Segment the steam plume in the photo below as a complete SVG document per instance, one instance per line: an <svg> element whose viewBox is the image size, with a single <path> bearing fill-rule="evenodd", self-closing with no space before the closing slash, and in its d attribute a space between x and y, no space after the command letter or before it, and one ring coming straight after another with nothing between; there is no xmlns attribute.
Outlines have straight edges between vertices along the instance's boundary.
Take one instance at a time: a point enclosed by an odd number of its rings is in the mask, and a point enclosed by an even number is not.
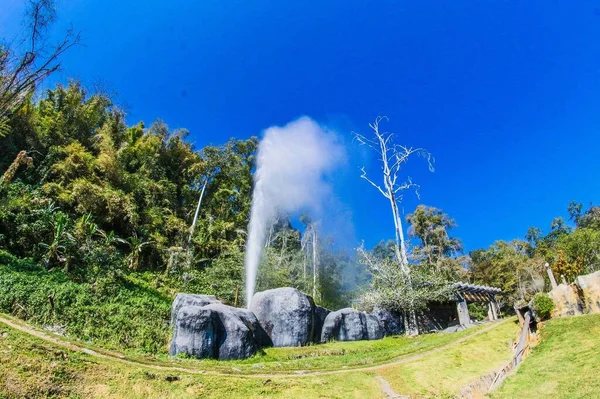
<svg viewBox="0 0 600 399"><path fill-rule="evenodd" d="M334 168L343 159L344 153L333 132L327 130L308 117L303 117L282 127L274 126L266 130L258 148L256 172L254 178L255 185L253 194L251 214L245 257L247 306L249 306L254 293L258 266L263 251L266 232L276 215L280 212L291 213L306 209L318 212L323 199L330 193L330 187L324 179L324 174Z"/></svg>

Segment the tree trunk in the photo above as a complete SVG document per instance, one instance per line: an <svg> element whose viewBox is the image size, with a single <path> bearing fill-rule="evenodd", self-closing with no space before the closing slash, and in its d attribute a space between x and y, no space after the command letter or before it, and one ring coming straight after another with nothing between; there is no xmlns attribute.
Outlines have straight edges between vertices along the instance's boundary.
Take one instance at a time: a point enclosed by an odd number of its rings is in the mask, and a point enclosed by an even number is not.
<svg viewBox="0 0 600 399"><path fill-rule="evenodd" d="M313 237L312 236L313 241L312 245L313 253L313 299L316 299L316 294L317 272L317 237L316 230L313 225L313 227L312 231Z"/></svg>
<svg viewBox="0 0 600 399"><path fill-rule="evenodd" d="M208 177L205 181L203 186L201 192L197 206L192 224L188 241L188 246L190 246L193 236L198 217L201 206L202 201L206 187L208 182Z"/></svg>
<svg viewBox="0 0 600 399"><path fill-rule="evenodd" d="M412 290L412 283L410 275L410 270L408 264L407 253L404 238L403 228L399 211L394 194L389 190L388 190L390 197L389 197L393 214L395 226L396 240L395 253L401 268L407 279L409 288ZM408 309L405 313L405 331L406 335L413 336L419 334L417 321L415 311L412 309Z"/></svg>

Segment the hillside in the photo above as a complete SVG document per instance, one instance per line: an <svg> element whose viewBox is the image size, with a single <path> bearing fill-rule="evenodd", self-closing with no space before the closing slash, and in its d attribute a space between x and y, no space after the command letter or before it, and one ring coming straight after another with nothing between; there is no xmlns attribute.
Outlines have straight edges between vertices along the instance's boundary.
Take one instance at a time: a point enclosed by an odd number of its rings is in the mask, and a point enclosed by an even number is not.
<svg viewBox="0 0 600 399"><path fill-rule="evenodd" d="M541 331L541 341L514 374L505 381L497 391L493 393L492 398L518 398L525 397L548 398L587 398L598 397L600 386L597 376L600 365L600 314L578 316L549 320Z"/></svg>

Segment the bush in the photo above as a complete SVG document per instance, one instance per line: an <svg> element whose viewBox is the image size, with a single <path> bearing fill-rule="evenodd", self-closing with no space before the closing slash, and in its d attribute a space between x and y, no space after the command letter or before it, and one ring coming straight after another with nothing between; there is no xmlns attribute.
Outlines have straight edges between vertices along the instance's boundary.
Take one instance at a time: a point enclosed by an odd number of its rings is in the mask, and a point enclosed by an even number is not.
<svg viewBox="0 0 600 399"><path fill-rule="evenodd" d="M551 298L547 294L543 293L537 293L533 299L533 309L538 316L543 320L550 318L550 314L555 307L555 305Z"/></svg>
<svg viewBox="0 0 600 399"><path fill-rule="evenodd" d="M474 303L469 303L468 306L469 315L473 318L479 321L481 321L488 317L488 307L486 303L476 302L472 302Z"/></svg>

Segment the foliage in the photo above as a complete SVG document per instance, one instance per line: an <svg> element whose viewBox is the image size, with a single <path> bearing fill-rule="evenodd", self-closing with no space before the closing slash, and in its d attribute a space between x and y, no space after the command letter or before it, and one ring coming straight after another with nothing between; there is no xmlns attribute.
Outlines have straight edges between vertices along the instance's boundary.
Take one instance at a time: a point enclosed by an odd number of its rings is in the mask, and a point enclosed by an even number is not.
<svg viewBox="0 0 600 399"><path fill-rule="evenodd" d="M354 260L346 252L336 248L331 238L326 236L321 236L316 223L312 223L305 214L303 218L305 224L303 232L293 227L288 218L281 216L271 229L260 267L257 282L257 289L262 290L275 287L290 286L313 295L316 303L329 308L338 309L348 305L350 297L342 285L344 269L352 267ZM312 241L313 234L318 236L318 240Z"/></svg>
<svg viewBox="0 0 600 399"><path fill-rule="evenodd" d="M116 348L132 348L151 353L162 352L166 350L170 334L168 324L171 300L150 287L133 282L130 278L121 275L109 276L97 279L93 284L72 282L63 271L55 271L51 273L30 262L21 260L0 251L0 312L13 314L38 325L52 327L96 344Z"/></svg>
<svg viewBox="0 0 600 399"><path fill-rule="evenodd" d="M47 31L54 21L56 16L53 0L33 0L29 2L21 37L14 38L10 45L6 46L0 45L0 138L10 134L9 117L12 112L18 110L41 82L60 68L60 56L79 41L79 36L71 29L67 31L60 42L54 47L50 46L46 37Z"/></svg>
<svg viewBox="0 0 600 399"><path fill-rule="evenodd" d="M555 307L554 303L548 294L544 293L537 293L533 298L533 308L537 315L543 320L548 319L552 311Z"/></svg>
<svg viewBox="0 0 600 399"><path fill-rule="evenodd" d="M67 265L85 269L93 268L84 258L101 246L121 259L118 268L128 267L133 270L165 270L172 247L185 247L198 256L192 267L201 267L232 247L243 248L250 202L251 176L256 139L243 141L233 140L222 146L208 146L198 152L185 140L186 132L181 130L171 131L160 120L146 129L142 123L128 128L124 123L124 114L112 104L109 98L99 94L90 95L77 83L47 91L38 103L29 102L9 119L13 127L10 135L0 140L0 146L9 149L0 156L0 168L9 168L11 178L3 178L0 223L0 232L5 238L4 247L19 256L29 256L47 263L49 268ZM210 174L210 179L199 221L189 249L186 239L199 192L199 183ZM80 252L82 240L70 240L76 223L82 217L87 217L97 230L83 240L85 251ZM39 215L44 214L44 227L29 229L31 225L40 224ZM18 167L27 158L28 168ZM105 242L107 236L116 238L109 243ZM23 147L34 149L22 152Z"/></svg>
<svg viewBox="0 0 600 399"><path fill-rule="evenodd" d="M487 318L488 316L488 308L487 303L481 302L471 302L473 303L468 303L468 309L470 317L474 318L476 320L483 320Z"/></svg>
<svg viewBox="0 0 600 399"><path fill-rule="evenodd" d="M452 285L443 276L424 267L412 267L410 277L405 274L394 257L378 258L361 247L359 251L359 260L369 271L372 277L370 285L360 298L359 306L364 309L370 311L377 307L393 311L407 312L425 310L430 302L439 301L447 301L454 291Z"/></svg>
<svg viewBox="0 0 600 399"><path fill-rule="evenodd" d="M503 307L511 308L513 303L517 301L529 300L535 293L544 289L543 270L543 259L529 258L529 243L519 240L514 240L510 242L498 241L487 249L474 250L470 253L471 261L469 273L472 282L479 284L500 288L502 292L499 296L499 304Z"/></svg>
<svg viewBox="0 0 600 399"><path fill-rule="evenodd" d="M434 207L430 207L423 205L419 205L413 213L407 215L406 219L410 226L408 230L408 236L418 240L418 244L412 246L410 256L415 263L422 267L430 269L434 273L443 275L450 281L459 281L465 274L462 265L463 260L456 255L462 251L462 244L459 239L450 237L448 231L456 227L456 222L441 210Z"/></svg>

